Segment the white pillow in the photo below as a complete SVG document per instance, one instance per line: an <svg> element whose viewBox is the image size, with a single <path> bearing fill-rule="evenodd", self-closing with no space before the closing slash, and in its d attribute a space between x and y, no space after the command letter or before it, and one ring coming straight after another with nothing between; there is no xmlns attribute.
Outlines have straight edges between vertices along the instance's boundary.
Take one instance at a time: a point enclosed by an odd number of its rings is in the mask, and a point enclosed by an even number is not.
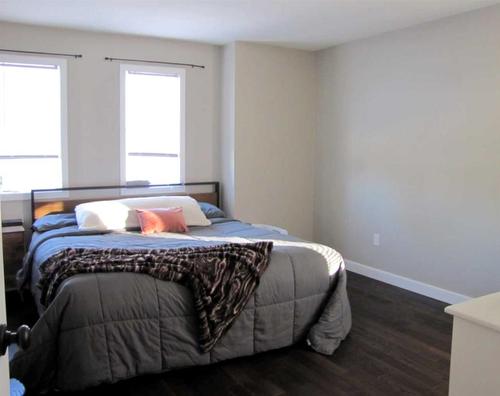
<svg viewBox="0 0 500 396"><path fill-rule="evenodd" d="M78 225L80 230L121 230L129 228L138 228L140 226L135 209L142 209L182 207L187 226L207 226L211 224L202 211L196 200L188 196L161 196L159 197L151 197L131 198L108 201L97 201L80 204L75 207L75 211Z"/></svg>

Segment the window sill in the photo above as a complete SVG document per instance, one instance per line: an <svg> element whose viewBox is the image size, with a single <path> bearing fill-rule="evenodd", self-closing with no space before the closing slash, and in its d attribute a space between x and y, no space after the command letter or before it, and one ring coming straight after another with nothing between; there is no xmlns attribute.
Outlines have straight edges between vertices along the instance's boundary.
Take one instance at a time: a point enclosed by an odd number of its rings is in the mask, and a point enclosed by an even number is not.
<svg viewBox="0 0 500 396"><path fill-rule="evenodd" d="M168 186L156 187L155 185L147 186L142 186L144 187L130 185L130 187L120 189L120 195L123 196L142 196L140 195L146 196L150 193L152 196L162 194L185 193L186 189L184 185L176 186Z"/></svg>
<svg viewBox="0 0 500 396"><path fill-rule="evenodd" d="M13 201L27 201L31 200L31 192L6 192L2 191L0 194L0 200L4 202ZM48 192L40 192L36 194L35 200L46 199L58 199L69 198L70 196L69 191L50 191Z"/></svg>
<svg viewBox="0 0 500 396"><path fill-rule="evenodd" d="M31 199L31 196L29 192L0 192L0 197L1 201L26 201Z"/></svg>

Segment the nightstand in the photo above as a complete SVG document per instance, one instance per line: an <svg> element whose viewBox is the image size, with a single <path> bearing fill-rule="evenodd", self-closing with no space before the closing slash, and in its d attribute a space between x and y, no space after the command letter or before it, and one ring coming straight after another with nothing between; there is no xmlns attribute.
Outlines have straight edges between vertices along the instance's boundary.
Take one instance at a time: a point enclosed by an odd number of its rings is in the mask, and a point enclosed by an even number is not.
<svg viewBox="0 0 500 396"><path fill-rule="evenodd" d="M21 268L25 251L25 231L21 220L7 220L2 222L2 232L3 246L4 264L5 286L6 291L17 290L16 279L16 273Z"/></svg>

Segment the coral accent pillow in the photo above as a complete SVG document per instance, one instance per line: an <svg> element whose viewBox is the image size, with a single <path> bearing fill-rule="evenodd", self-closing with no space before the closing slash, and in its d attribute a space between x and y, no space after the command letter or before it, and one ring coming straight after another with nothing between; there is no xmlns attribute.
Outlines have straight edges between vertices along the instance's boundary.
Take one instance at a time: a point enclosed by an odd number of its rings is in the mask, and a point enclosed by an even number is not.
<svg viewBox="0 0 500 396"><path fill-rule="evenodd" d="M160 208L144 210L146 209L137 209L136 211L138 220L141 228L142 234L149 234L157 232L167 232L184 233L188 231L188 230L183 212L183 208L179 207L175 207L171 208Z"/></svg>

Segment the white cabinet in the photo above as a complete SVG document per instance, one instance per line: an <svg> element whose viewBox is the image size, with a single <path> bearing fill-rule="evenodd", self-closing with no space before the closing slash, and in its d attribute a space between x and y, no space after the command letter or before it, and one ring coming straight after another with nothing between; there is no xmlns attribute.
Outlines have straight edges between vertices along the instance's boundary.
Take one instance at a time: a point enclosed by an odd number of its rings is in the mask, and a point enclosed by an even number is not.
<svg viewBox="0 0 500 396"><path fill-rule="evenodd" d="M496 293L449 306L444 311L454 316L453 327L449 396L500 396L500 293Z"/></svg>

